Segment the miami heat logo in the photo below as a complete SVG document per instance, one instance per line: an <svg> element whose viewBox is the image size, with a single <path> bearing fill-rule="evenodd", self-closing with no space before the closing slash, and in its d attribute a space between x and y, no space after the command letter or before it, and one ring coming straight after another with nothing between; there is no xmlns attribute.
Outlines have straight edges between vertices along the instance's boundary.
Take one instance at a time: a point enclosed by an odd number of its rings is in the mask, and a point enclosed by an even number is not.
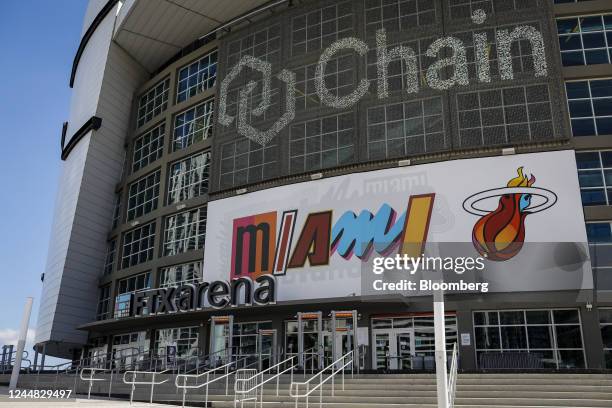
<svg viewBox="0 0 612 408"><path fill-rule="evenodd" d="M556 203L557 195L551 191L543 188L533 187L536 179L533 175L528 176L524 174L522 166L517 169L518 176L510 180L506 187L487 190L468 197L463 203L463 207L467 212L481 217L476 223L472 232L472 241L477 251L484 257L493 261L506 261L517 255L523 246L525 238L525 224L527 216L548 209ZM495 203L498 197L496 209Z"/></svg>

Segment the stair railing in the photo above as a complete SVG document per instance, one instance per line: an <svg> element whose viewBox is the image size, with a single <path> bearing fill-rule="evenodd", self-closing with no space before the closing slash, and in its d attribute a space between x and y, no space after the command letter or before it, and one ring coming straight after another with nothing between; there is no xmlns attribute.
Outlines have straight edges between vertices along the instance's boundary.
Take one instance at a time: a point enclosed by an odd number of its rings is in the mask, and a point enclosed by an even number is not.
<svg viewBox="0 0 612 408"><path fill-rule="evenodd" d="M344 372L346 367L350 365L351 369L351 378L353 377L354 371L353 357L355 357L352 350L336 360L313 376L308 380L304 382L292 382L289 391L290 396L295 398L295 408L298 407L299 398L306 398L306 408L309 408L309 397L314 391L319 390L319 406L322 408L323 404L322 403L323 397L322 393L324 384L331 380L331 396L334 396L335 388L335 376L340 372L342 376L342 389L345 390L345 376ZM311 382L316 380L319 381L317 385L311 387ZM306 387L306 391L300 394L300 387ZM324 377L324 373L331 369L331 373Z"/></svg>
<svg viewBox="0 0 612 408"><path fill-rule="evenodd" d="M320 348L316 347L312 347L312 348L306 350L302 353L305 355L304 360L304 368L303 366L304 373L304 377L306 377L308 362L309 360L310 362L310 373L313 374L315 370L315 359L318 363L319 358L321 358L320 354L318 353L314 353L315 349L317 350Z"/></svg>
<svg viewBox="0 0 612 408"><path fill-rule="evenodd" d="M264 391L263 386L267 383L276 379L276 396L279 396L280 376L290 371L291 384L293 381L293 372L297 365L295 361L296 356L292 356L260 372L245 378L236 378L234 388L234 408L236 408L237 403L240 402L242 408L244 401L254 398L249 396L254 393L255 405L257 402L257 396L259 391L260 407L263 407L263 395ZM267 374L272 374L267 379L263 376Z"/></svg>
<svg viewBox="0 0 612 408"><path fill-rule="evenodd" d="M157 382L155 380L156 375L163 374L170 370L158 371L143 371L131 370L124 372L123 378L123 382L128 385L131 385L130 402L130 406L133 401L133 396L135 389L136 385L151 385L150 398L150 403L153 403L154 386L162 384L168 381L169 379ZM152 377L151 381L135 381L138 374L147 375L151 373ZM130 382L126 377L131 374L133 379Z"/></svg>
<svg viewBox="0 0 612 408"><path fill-rule="evenodd" d="M451 362L450 370L448 378L448 408L454 408L454 402L456 393L456 389L458 372L458 348L457 343L454 343Z"/></svg>
<svg viewBox="0 0 612 408"><path fill-rule="evenodd" d="M178 374L175 378L175 386L179 389L183 389L182 403L182 407L185 407L186 394L188 389L200 389L205 387L205 406L208 406L209 385L214 383L220 380L225 379L226 384L225 389L225 395L228 395L229 387L229 377L235 373L231 369L237 368L238 364L246 360L246 358L243 358L212 369L199 374ZM200 384L188 385L188 379L193 379L196 383L199 378L205 378L204 382ZM223 371L222 375L215 377L215 373L222 370ZM182 379L182 385L180 383Z"/></svg>
<svg viewBox="0 0 612 408"><path fill-rule="evenodd" d="M92 388L94 382L99 381L107 381L107 378L94 378L95 374L99 372L110 372L109 396L110 398L111 392L113 372L113 369L97 368L87 367L82 369L81 370L79 376L81 380L89 382L88 391L88 399L90 399L91 392ZM85 377L83 376L86 371L90 372L89 373L89 377Z"/></svg>

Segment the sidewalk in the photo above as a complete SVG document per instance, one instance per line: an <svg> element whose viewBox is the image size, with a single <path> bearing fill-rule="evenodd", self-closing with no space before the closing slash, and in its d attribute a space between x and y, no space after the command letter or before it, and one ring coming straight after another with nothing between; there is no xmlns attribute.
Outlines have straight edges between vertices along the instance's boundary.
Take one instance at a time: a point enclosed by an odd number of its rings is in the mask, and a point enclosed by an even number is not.
<svg viewBox="0 0 612 408"><path fill-rule="evenodd" d="M83 407L108 408L125 408L130 407L129 401L124 400L92 398L88 400L80 395L76 398L64 399L17 399L9 397L8 387L4 386L0 386L0 407L25 408L55 407L59 408L64 407L75 407L75 405L82 405ZM168 407L173 405L160 404L152 403L134 402L131 407Z"/></svg>

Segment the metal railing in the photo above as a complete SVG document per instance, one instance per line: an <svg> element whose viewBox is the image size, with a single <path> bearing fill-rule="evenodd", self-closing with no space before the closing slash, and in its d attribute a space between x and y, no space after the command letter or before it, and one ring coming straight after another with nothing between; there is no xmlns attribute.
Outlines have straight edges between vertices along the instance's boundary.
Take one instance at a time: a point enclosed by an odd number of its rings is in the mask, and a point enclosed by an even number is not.
<svg viewBox="0 0 612 408"><path fill-rule="evenodd" d="M335 377L338 373L342 373L342 390L345 386L344 375L345 368L350 365L351 369L351 377L353 377L354 370L353 357L353 351L350 351L330 364L318 373L313 376L308 380L304 382L292 382L289 391L289 395L295 399L295 407L298 407L299 398L305 398L306 408L309 406L309 397L314 391L319 390L319 402L320 408L322 408L323 402L323 397L322 393L324 384L331 380L331 396L334 397L335 387ZM318 378L319 383L311 388L310 383ZM300 387L305 385L306 389L303 394L300 394ZM323 374L330 369L331 373L324 378Z"/></svg>
<svg viewBox="0 0 612 408"><path fill-rule="evenodd" d="M296 356L292 356L260 372L245 378L236 378L234 388L234 408L238 401L243 406L244 401L253 399L252 394L254 394L255 404L257 401L257 396L259 391L260 407L263 407L263 397L264 391L263 386L267 383L276 379L276 396L279 396L280 376L290 371L290 380L293 384L293 372L297 365L295 362ZM271 374L267 379L263 376L267 374ZM284 370L281 366L285 366ZM275 368L276 372L274 373Z"/></svg>
<svg viewBox="0 0 612 408"><path fill-rule="evenodd" d="M457 343L454 343L451 362L449 375L448 378L448 408L453 408L456 391L457 380L458 372L458 348Z"/></svg>
<svg viewBox="0 0 612 408"><path fill-rule="evenodd" d="M3 372L8 372L12 371L13 366L15 362L17 355L17 351L13 349L13 351L5 354L4 357L5 358L0 365L0 372L5 373ZM26 373L30 371L32 367L32 362L28 359L29 355L28 351L24 350L22 354L22 358L21 369L25 369ZM28 364L24 367L24 363Z"/></svg>
<svg viewBox="0 0 612 408"><path fill-rule="evenodd" d="M151 385L150 398L150 403L154 402L153 401L154 388L156 384L157 385L162 384L168 381L169 379L157 382L155 380L156 375L163 374L170 370L165 370L160 372L154 371L143 371L131 370L125 372L123 376L123 382L128 385L131 385L130 402L130 406L133 401L133 396L135 389L136 385ZM151 374L152 376L151 381L136 381L136 377L139 373L145 375ZM127 380L126 376L130 375L128 374L132 374L132 380L130 381Z"/></svg>
<svg viewBox="0 0 612 408"><path fill-rule="evenodd" d="M99 381L106 381L106 378L94 378L94 375L98 372L110 372L110 379L108 395L111 396L112 381L113 373L113 369L98 368L94 368L88 367L90 368L85 368L81 369L79 376L82 381L89 381L88 392L88 399L90 399L91 392L92 388L94 382ZM89 371L89 377L84 379L83 375L85 371Z"/></svg>
<svg viewBox="0 0 612 408"><path fill-rule="evenodd" d="M246 360L246 358L242 358L199 374L178 374L175 378L175 386L179 389L183 389L182 404L183 408L185 405L186 394L188 389L199 389L205 387L205 406L208 406L209 385L225 378L226 385L225 390L225 395L228 395L229 385L229 377L235 373L231 370L237 367L239 363ZM188 385L188 379L192 379L196 381L201 378L205 378L205 382L200 384ZM215 377L215 373L223 369L223 374L219 376ZM181 380L182 378L182 384L179 384Z"/></svg>

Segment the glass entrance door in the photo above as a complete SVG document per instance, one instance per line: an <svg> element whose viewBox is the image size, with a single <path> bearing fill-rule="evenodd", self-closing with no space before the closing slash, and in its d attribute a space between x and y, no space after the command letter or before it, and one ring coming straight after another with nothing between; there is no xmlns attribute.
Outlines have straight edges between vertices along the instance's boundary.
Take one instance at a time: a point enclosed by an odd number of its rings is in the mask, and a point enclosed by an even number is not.
<svg viewBox="0 0 612 408"><path fill-rule="evenodd" d="M402 333L398 333L396 336L397 341L396 348L396 352L397 358L395 363L396 369L407 370L412 369L412 357L414 354L414 346L412 341L414 337L412 330Z"/></svg>
<svg viewBox="0 0 612 408"><path fill-rule="evenodd" d="M260 358L260 370L268 368L276 363L276 347L277 336L276 330L269 329L271 330L259 330L258 341L258 351Z"/></svg>
<svg viewBox="0 0 612 408"><path fill-rule="evenodd" d="M323 332L324 358L324 366L327 366L349 352L352 348L350 344L350 337L347 332L337 332L334 341L334 338L330 332Z"/></svg>

